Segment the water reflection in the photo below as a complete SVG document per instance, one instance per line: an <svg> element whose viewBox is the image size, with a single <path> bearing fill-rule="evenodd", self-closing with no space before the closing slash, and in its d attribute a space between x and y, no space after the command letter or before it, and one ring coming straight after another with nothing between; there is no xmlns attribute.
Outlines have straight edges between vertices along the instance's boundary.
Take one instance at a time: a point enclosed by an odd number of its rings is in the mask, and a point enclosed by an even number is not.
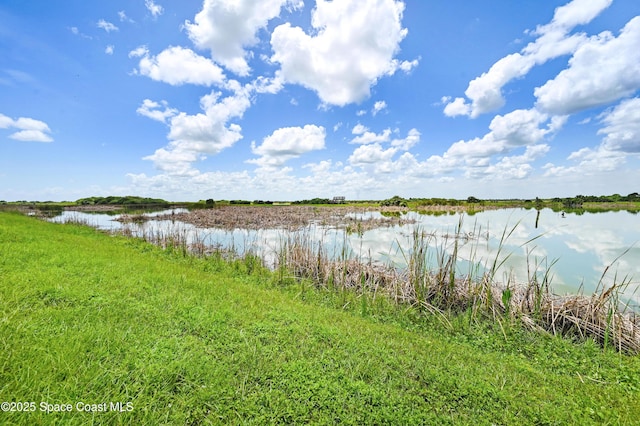
<svg viewBox="0 0 640 426"><path fill-rule="evenodd" d="M49 220L56 223L66 223L71 222L80 223L84 223L98 229L110 231L121 231L125 225L117 220L126 214L130 214L133 210L128 210L106 211L102 212L96 211L91 212L87 211L64 210L59 212L56 216L50 218ZM173 209L165 209L161 210L145 211L143 215L152 217L167 214L187 212L189 210L182 208L177 208ZM139 212L139 210L134 211Z"/></svg>
<svg viewBox="0 0 640 426"><path fill-rule="evenodd" d="M267 265L274 265L279 248L289 235L298 236L316 244L322 244L329 255L339 259L345 248L352 257L405 267L412 247L414 231L423 232L433 252L429 261L435 266L441 253L452 254L456 243L459 261L457 265L459 274L481 273L483 269L490 269L494 263L501 265L495 276L497 280L524 283L536 273L540 278L552 263L552 288L557 294L574 293L581 290L588 294L594 291L600 282L607 286L630 278L632 282L625 294L636 304L640 303L638 284L640 277L640 233L639 216L623 211L579 215L572 213L555 212L551 210L501 209L476 213L472 216L464 214L429 215L413 212L405 213L415 224L377 228L360 233L348 233L343 229L330 228L315 224L297 231L287 231L280 229L264 229L260 230L200 228L182 222L150 220L146 222L123 224L117 221L119 215L93 214L66 211L52 220L56 222L81 221L104 230L120 231L124 229L137 236L182 234L190 244L201 243L209 247L231 248L241 254L249 250L263 257ZM355 218L382 217L379 212L352 213ZM150 216L171 214L172 209L148 214Z"/></svg>

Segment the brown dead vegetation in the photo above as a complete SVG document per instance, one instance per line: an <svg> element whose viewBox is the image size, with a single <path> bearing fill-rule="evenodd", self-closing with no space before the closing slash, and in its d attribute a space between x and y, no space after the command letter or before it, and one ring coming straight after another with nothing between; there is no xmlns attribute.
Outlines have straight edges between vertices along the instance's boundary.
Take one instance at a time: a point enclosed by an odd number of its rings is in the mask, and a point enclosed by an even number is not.
<svg viewBox="0 0 640 426"><path fill-rule="evenodd" d="M473 316L487 317L500 323L506 320L520 322L526 327L540 331L579 339L592 338L604 346L613 346L619 351L634 354L640 354L640 316L620 303L619 296L630 283L626 280L607 288L601 287L591 296L580 294L561 297L550 292L548 274L540 281L534 276L525 284L495 282L495 266L476 276L456 276L456 254L447 254L440 248L436 248L438 264L435 268L427 266L425 259L430 248L424 233L415 232L413 251L407 255L408 268L398 269L387 265L354 259L346 255L337 260L328 255L325 249L302 236L291 236L280 248L276 269L291 274L297 279L309 280L318 287L353 290L363 294L384 295L401 304L414 306L436 314L448 323L445 312L471 312Z"/></svg>
<svg viewBox="0 0 640 426"><path fill-rule="evenodd" d="M353 232L363 232L374 228L414 223L412 219L406 217L401 214L409 209L396 207L374 208L332 207L300 206L225 206L212 209L199 209L183 213L169 214L156 217L154 219L180 221L194 225L199 228L246 229L281 229L290 230L302 228L314 224L330 227L345 228ZM398 212L395 216L372 217L364 213L375 212Z"/></svg>

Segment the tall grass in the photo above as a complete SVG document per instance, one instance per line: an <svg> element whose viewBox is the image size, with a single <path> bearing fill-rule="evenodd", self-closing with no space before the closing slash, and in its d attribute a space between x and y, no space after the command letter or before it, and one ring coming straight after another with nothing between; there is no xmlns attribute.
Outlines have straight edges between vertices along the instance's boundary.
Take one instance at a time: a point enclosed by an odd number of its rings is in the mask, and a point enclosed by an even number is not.
<svg viewBox="0 0 640 426"><path fill-rule="evenodd" d="M375 295L384 294L400 306L408 305L443 316L444 312L457 313L468 312L472 319L486 318L501 324L503 320L516 321L531 329L581 339L592 338L606 346L612 346L623 352L640 353L640 318L625 304L621 304L620 297L632 282L627 277L607 288L601 282L593 295L587 296L581 291L575 295L560 297L550 291L552 266L558 261L541 262L527 254L528 281L524 283L515 282L512 275L506 273L503 281L498 280L497 275L512 254L505 252L506 243L518 225L507 227L502 231L497 249L492 259L484 262L474 258L479 240L469 236L482 234L476 226L471 234L463 234L461 218L455 232L438 242L434 234L425 232L419 226L413 229L409 251L400 249L407 268L399 268L354 257L349 251L345 240L339 256L329 254L322 241L315 242L306 234L285 234L279 248L277 268L281 277L287 276L310 281L317 286L343 291L348 290ZM458 250L464 244L476 244L469 251L473 258L467 260L468 270L464 275ZM527 241L524 245L532 243L537 237Z"/></svg>

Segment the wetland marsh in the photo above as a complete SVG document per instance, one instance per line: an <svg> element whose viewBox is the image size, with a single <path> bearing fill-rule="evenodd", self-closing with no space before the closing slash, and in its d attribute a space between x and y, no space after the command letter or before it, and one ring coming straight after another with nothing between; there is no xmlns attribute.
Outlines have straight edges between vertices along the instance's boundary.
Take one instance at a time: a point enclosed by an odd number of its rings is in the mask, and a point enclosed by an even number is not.
<svg viewBox="0 0 640 426"><path fill-rule="evenodd" d="M546 272L549 267L552 291L558 294L592 293L601 285L611 286L615 281L630 280L625 293L635 306L640 303L638 284L640 276L640 215L623 210L580 214L520 208L492 209L471 214L463 211L443 211L419 212L400 207L232 206L210 209L170 209L142 215L93 213L66 210L50 220L57 222L78 221L102 229L135 236L160 237L180 236L187 244L205 250L212 248L232 249L240 254L250 251L263 259L266 265L274 266L279 246L288 234L303 236L315 244L322 244L329 257L336 258L347 252L350 258L402 268L407 266L407 255L411 250L411 236L416 228L427 235L429 246L452 253L455 242L461 275L471 267L485 269L500 254L500 269L494 272L498 281L526 283L534 273ZM502 240L504 231L513 229L508 239ZM430 266L435 267L438 260L432 257Z"/></svg>

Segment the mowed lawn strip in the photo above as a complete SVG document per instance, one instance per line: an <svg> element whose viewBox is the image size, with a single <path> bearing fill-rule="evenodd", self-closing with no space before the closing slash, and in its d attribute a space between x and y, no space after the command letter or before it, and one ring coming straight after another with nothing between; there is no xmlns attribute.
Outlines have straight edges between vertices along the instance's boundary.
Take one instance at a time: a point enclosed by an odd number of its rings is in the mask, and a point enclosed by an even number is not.
<svg viewBox="0 0 640 426"><path fill-rule="evenodd" d="M354 310L339 310L313 300L323 298L316 292L304 301L300 291L273 286L273 275L263 270L249 274L240 262L230 263L217 258L201 259L168 252L141 241L111 236L87 227L53 224L12 213L0 213L0 401L35 402L36 412L0 412L1 424L267 424L271 423L420 424L632 424L640 418L640 364L636 358L598 349L593 343L579 345L557 339L514 334L528 346L520 351L499 332L489 330L487 335L446 332L443 327L411 326L401 320L381 320ZM43 412L44 404L72 404L72 412ZM117 402L123 411L113 410Z"/></svg>

